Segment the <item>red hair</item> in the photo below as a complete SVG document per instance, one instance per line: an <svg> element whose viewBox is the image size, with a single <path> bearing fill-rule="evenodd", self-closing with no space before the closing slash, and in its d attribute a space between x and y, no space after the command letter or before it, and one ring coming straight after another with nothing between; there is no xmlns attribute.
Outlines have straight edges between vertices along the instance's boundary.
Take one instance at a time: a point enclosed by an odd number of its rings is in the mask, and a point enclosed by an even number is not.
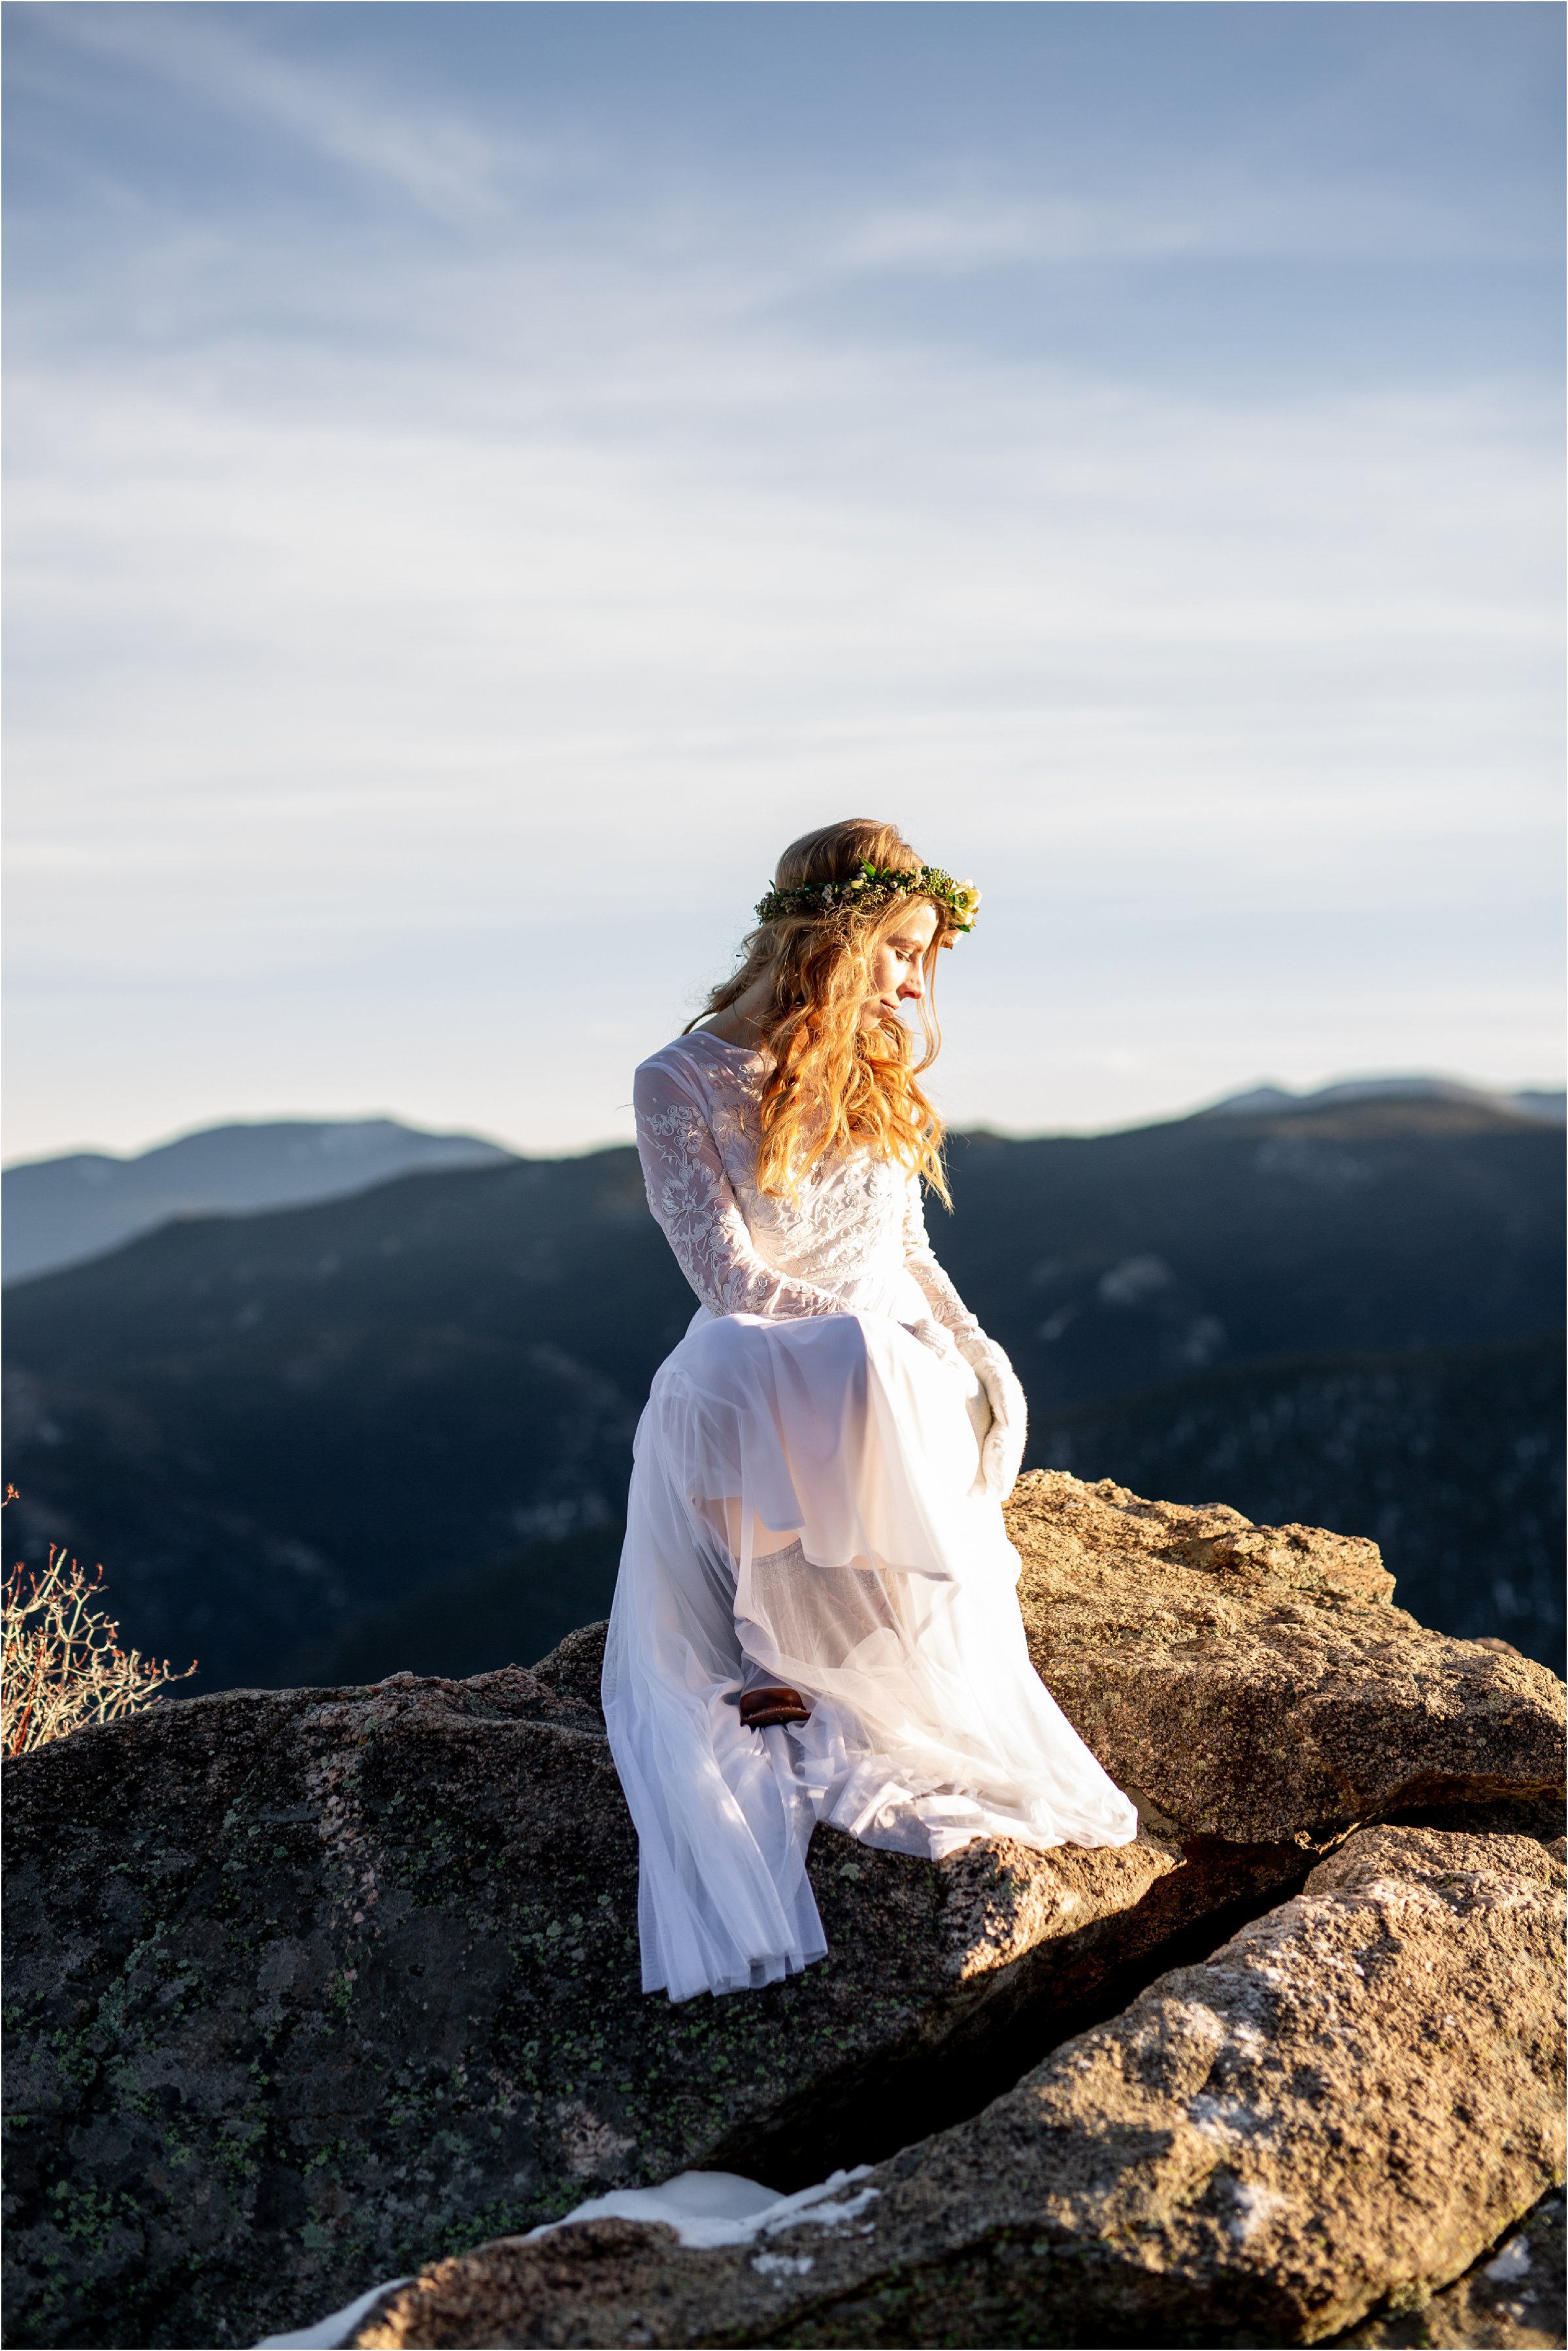
<svg viewBox="0 0 1568 2351"><path fill-rule="evenodd" d="M748 933L736 974L714 989L698 1019L727 1009L761 980L768 983L769 996L757 1021L759 1048L772 1060L760 1101L762 1135L755 1176L759 1191L789 1196L823 1159L857 1148L904 1165L949 1199L942 1157L943 1123L917 1081L941 1047L931 996L937 954L956 930L946 905L923 893L910 893L862 912L841 903L824 912L785 912ZM861 818L843 820L803 836L782 852L773 878L777 889L851 880L866 862L883 871L920 872L925 862L892 825ZM908 1030L892 1015L862 1028L861 1011L873 992L872 962L876 947L905 920L914 904L931 904L938 921L923 959L927 993L919 1005L925 1049L917 1061Z"/></svg>

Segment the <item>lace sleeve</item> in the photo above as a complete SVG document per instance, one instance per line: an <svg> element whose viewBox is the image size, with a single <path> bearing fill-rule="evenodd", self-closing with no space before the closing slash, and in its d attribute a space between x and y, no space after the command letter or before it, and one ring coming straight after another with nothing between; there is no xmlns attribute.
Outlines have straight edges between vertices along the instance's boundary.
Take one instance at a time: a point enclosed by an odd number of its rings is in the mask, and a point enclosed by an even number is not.
<svg viewBox="0 0 1568 2351"><path fill-rule="evenodd" d="M716 1317L746 1312L779 1320L829 1315L843 1311L838 1301L816 1285L779 1274L756 1252L702 1104L674 1071L655 1060L636 1071L633 1097L638 1146L650 1207L695 1293Z"/></svg>
<svg viewBox="0 0 1568 2351"><path fill-rule="evenodd" d="M925 1297L933 1318L959 1340L980 1338L983 1334L977 1318L968 1311L934 1254L926 1230L919 1183L912 1178L908 1186L904 1227L904 1261Z"/></svg>

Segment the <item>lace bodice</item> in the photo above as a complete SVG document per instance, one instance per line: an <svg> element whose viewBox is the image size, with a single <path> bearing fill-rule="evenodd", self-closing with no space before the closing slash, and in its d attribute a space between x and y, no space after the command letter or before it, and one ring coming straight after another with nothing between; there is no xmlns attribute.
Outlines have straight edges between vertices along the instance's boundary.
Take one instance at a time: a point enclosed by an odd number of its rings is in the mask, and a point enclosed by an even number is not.
<svg viewBox="0 0 1568 2351"><path fill-rule="evenodd" d="M935 1319L956 1336L978 1335L978 1328L935 1258L926 1234L918 1182L901 1168L862 1151L815 1168L794 1202L759 1193L753 1181L759 1139L758 1104L766 1065L761 1056L699 1031L664 1047L638 1068L633 1084L637 1138L650 1207L699 1301L715 1316L745 1313L781 1320L855 1311L889 1313L904 1322Z"/></svg>

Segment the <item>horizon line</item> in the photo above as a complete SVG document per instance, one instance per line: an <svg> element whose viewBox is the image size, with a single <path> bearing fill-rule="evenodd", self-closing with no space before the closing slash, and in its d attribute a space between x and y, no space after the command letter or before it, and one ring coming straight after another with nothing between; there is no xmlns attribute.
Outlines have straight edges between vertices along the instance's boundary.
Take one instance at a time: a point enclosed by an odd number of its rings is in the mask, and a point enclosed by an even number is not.
<svg viewBox="0 0 1568 2351"><path fill-rule="evenodd" d="M1267 1076L1192 1104L1144 1117L1104 1123L1016 1128L981 1117L946 1129L952 1135L988 1134L1008 1142L1105 1135L1180 1122L1270 1093L1299 1105L1338 1093L1345 1097L1408 1092L1415 1088L1450 1089L1461 1095L1504 1102L1568 1095L1564 1081L1496 1085L1443 1072L1408 1071L1342 1075L1305 1088L1293 1088ZM0 1174L79 1158L100 1158L127 1165L203 1135L247 1128L392 1125L430 1139L480 1144L518 1159L567 1160L629 1145L625 1135L608 1135L549 1151L518 1145L478 1127L428 1126L388 1108L334 1114L278 1112L261 1115L218 1116L188 1125L127 1150L80 1143L0 1160Z"/></svg>

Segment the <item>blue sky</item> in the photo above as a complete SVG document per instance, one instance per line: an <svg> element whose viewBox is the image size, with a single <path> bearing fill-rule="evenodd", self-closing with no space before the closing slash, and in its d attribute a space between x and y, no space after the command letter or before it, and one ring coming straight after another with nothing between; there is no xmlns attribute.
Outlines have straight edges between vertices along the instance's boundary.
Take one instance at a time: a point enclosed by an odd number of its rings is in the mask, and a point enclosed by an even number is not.
<svg viewBox="0 0 1568 2351"><path fill-rule="evenodd" d="M954 1119L1019 1129L1130 1123L1256 1080L1429 1068L1509 1084L1560 1076L1561 11L1537 5L94 5L7 7L10 1154L139 1143L218 1117L384 1111L556 1149L626 1133L632 1063L676 1028L727 959L783 841L835 814L883 813L986 893L980 929L945 962L942 1102Z"/></svg>

